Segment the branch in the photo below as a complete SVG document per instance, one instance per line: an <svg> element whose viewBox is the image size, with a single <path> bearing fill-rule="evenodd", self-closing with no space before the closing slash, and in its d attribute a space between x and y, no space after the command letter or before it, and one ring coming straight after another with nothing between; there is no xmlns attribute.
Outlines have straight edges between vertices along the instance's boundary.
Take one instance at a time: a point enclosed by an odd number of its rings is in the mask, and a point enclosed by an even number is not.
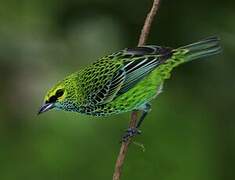
<svg viewBox="0 0 235 180"><path fill-rule="evenodd" d="M159 8L160 2L160 0L154 0L152 7L145 20L145 22L140 35L139 39L138 46L141 46L145 44L147 40L150 30L152 23L157 12Z"/></svg>
<svg viewBox="0 0 235 180"><path fill-rule="evenodd" d="M151 27L153 21L158 9L159 9L160 0L154 0L152 7L145 20L145 22L140 35L139 39L138 46L141 46L145 44L149 34ZM131 139L130 139L126 142L122 142L120 149L119 154L116 161L113 177L113 180L120 180L122 169L129 145L131 141ZM137 111L133 111L131 114L131 119L129 125L130 128L132 128L136 127L137 122L138 118L138 114Z"/></svg>

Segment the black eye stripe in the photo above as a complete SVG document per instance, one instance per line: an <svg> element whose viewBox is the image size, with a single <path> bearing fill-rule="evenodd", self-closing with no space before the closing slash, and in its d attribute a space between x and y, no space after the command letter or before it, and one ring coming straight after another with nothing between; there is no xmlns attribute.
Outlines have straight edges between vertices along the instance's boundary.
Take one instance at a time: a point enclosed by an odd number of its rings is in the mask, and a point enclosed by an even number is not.
<svg viewBox="0 0 235 180"><path fill-rule="evenodd" d="M51 96L48 101L45 102L48 103L52 103L56 102L59 97L63 96L64 92L64 90L62 89L58 89L55 94L56 95Z"/></svg>
<svg viewBox="0 0 235 180"><path fill-rule="evenodd" d="M49 103L55 102L57 99L57 97L55 96L51 96L49 99Z"/></svg>

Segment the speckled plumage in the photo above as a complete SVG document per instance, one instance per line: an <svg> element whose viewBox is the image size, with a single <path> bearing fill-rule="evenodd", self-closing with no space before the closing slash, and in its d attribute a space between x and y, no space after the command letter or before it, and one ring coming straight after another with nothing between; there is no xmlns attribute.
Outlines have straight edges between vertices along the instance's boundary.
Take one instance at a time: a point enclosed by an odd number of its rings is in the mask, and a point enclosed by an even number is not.
<svg viewBox="0 0 235 180"><path fill-rule="evenodd" d="M220 49L217 38L213 37L193 44L175 49L157 46L147 46L132 48L128 48L99 59L91 65L81 70L70 75L58 83L49 91L45 97L45 103L53 103L53 108L69 111L73 111L83 113L90 115L100 116L121 113L144 108L145 104L152 100L154 98L160 93L164 80L169 78L173 68L185 62L202 57L218 53Z"/></svg>

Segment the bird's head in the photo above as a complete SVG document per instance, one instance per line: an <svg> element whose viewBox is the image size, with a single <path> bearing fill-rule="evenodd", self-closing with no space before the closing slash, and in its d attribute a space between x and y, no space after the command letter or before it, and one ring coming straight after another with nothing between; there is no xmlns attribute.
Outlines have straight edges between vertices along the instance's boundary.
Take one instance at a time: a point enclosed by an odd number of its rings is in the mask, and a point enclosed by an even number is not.
<svg viewBox="0 0 235 180"><path fill-rule="evenodd" d="M40 114L47 111L52 109L67 110L66 108L70 105L71 106L69 102L72 102L71 99L74 98L75 94L75 89L73 86L73 77L71 76L67 78L53 86L45 95L43 104L40 108L38 112L38 114Z"/></svg>

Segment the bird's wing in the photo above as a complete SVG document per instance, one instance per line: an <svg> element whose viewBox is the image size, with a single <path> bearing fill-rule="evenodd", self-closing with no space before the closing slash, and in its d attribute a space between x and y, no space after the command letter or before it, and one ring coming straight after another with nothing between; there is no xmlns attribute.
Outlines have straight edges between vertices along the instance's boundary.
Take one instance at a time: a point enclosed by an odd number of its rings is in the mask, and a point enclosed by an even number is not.
<svg viewBox="0 0 235 180"><path fill-rule="evenodd" d="M107 56L100 59L91 65L86 68L79 74L79 78L77 82L83 83L78 85L79 89L79 91L82 95L82 99L80 100L82 105L86 106L90 105L103 104L107 102L112 99L112 96L116 96L115 95L121 87L122 83L124 82L125 76L125 72L122 70L123 64L121 61L117 61L117 58Z"/></svg>
<svg viewBox="0 0 235 180"><path fill-rule="evenodd" d="M124 53L124 54L133 56L133 59L127 60L124 61L125 65L124 68L126 75L125 81L124 82L121 88L117 94L118 95L120 95L126 92L141 80L153 70L172 56L172 49L167 47L153 46L142 46L144 47L128 48Z"/></svg>
<svg viewBox="0 0 235 180"><path fill-rule="evenodd" d="M111 101L115 98L124 93L134 86L137 83L154 69L162 63L171 56L171 48L164 48L157 46L142 46L144 47L128 48L123 50L105 57L99 60L91 66L92 71L86 70L87 76L84 76L84 79L90 79L90 83L84 85L84 89L89 89L89 91L85 90L87 91L83 94L86 96L86 104L103 104L107 103ZM93 75L92 78L88 78L90 73ZM91 86L88 88L86 87L90 84ZM99 71L101 73L95 73Z"/></svg>
<svg viewBox="0 0 235 180"><path fill-rule="evenodd" d="M113 77L104 87L104 88L99 91L96 95L95 99L97 99L97 98L101 101L97 102L100 104L104 104L109 102L112 101L119 91L123 85L123 84L125 80L126 74L124 70L123 69L119 69L115 75Z"/></svg>

